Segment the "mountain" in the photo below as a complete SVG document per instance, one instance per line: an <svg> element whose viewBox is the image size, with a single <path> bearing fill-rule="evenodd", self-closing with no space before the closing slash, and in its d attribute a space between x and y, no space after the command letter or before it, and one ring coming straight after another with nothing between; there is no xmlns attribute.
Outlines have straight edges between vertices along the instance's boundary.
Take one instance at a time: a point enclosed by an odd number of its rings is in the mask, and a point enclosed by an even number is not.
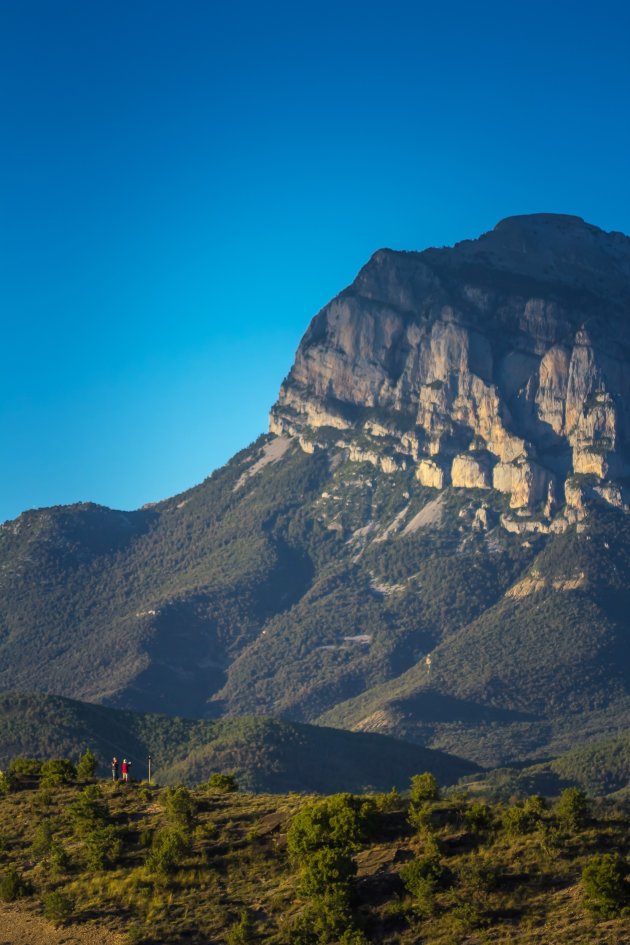
<svg viewBox="0 0 630 945"><path fill-rule="evenodd" d="M29 511L0 528L0 689L48 692L119 708L211 718L255 714L391 735L450 752L486 766L537 760L630 726L630 670L627 614L630 610L630 524L627 501L629 441L630 238L600 230L575 217L542 214L508 219L480 239L418 253L378 251L349 286L313 319L271 414L270 431L193 490L129 514L88 504Z"/></svg>
<svg viewBox="0 0 630 945"><path fill-rule="evenodd" d="M409 745L384 736L349 732L267 718L245 717L213 721L134 713L41 694L4 693L0 697L0 768L4 769L14 757L29 756L44 760L57 757L77 758L89 746L99 757L99 773L108 776L110 760L114 755L131 759L133 777L146 779L148 754L152 757L153 777L163 784L181 783L196 784L207 780L212 772L234 773L240 786L246 790L272 792L298 791L332 793L339 791L389 790L393 786L405 791L413 774L431 770L442 784L450 784L475 771L475 765L444 753Z"/></svg>

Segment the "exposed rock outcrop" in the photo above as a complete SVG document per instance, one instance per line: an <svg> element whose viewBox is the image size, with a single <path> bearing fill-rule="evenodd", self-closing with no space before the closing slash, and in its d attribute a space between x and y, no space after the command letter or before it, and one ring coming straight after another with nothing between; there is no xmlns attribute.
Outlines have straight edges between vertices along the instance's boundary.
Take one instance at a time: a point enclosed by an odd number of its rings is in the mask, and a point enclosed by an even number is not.
<svg viewBox="0 0 630 945"><path fill-rule="evenodd" d="M271 432L298 435L309 450L318 439L311 431L339 431L352 459L369 462L389 473L414 464L420 484L434 488L492 488L509 495L512 510L537 515L549 523L557 512L564 490L569 521L584 515L584 503L572 485L562 490L568 475L586 475L600 483L599 500L623 506L618 479L628 474L630 447L630 239L618 233L606 233L576 217L542 214L505 219L483 237L448 248L409 253L379 250L353 282L313 319L271 414Z"/></svg>

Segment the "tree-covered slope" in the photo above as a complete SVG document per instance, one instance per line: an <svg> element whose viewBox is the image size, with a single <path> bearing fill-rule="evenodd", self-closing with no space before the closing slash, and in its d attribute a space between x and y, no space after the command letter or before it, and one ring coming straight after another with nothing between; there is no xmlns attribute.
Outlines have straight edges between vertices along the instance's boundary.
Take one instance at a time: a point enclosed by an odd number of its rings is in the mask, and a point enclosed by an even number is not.
<svg viewBox="0 0 630 945"><path fill-rule="evenodd" d="M417 771L431 770L444 785L474 771L474 765L439 751L431 751L383 736L348 732L260 717L231 718L217 721L184 719L118 710L53 696L7 693L0 696L0 767L5 768L14 757L25 755L41 758L78 757L88 746L98 755L101 773L106 774L112 757L131 759L133 777L147 777L147 756L152 756L153 776L161 783L199 783L215 772L233 772L241 786L254 791L295 791L384 790L396 786L402 789Z"/></svg>
<svg viewBox="0 0 630 945"><path fill-rule="evenodd" d="M628 702L627 614L630 534L625 514L593 510L587 522L560 535L512 534L498 524L505 499L496 493L448 488L438 495L418 483L411 470L385 474L334 449L309 456L292 441L271 437L260 441L189 493L131 515L85 506L31 512L4 526L1 533L2 581L0 653L0 684L6 689L37 689L120 707L193 716L261 714L392 734L492 765L562 751L573 737L589 737L621 725ZM484 509L486 527L472 528L478 509Z"/></svg>
<svg viewBox="0 0 630 945"><path fill-rule="evenodd" d="M393 734L491 765L544 757L630 723L630 654L627 628L630 609L630 387L628 318L630 239L594 228L578 218L544 214L508 219L480 239L421 253L379 252L310 325L271 416L272 430L201 484L176 497L129 514L89 505L33 510L0 527L0 690L43 691L122 708L206 718L252 714Z"/></svg>

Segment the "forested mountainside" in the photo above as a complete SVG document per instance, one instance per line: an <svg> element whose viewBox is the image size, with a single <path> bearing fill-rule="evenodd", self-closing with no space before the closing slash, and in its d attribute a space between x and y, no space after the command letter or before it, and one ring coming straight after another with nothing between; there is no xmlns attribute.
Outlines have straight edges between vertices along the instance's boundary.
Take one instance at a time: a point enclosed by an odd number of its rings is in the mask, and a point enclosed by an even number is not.
<svg viewBox="0 0 630 945"><path fill-rule="evenodd" d="M262 717L243 717L218 720L195 720L131 712L43 694L7 693L0 695L0 770L7 770L16 757L34 756L44 761L62 757L77 760L88 748L96 755L99 775L109 776L112 757L130 760L133 779L147 779L149 754L152 760L152 780L161 784L197 784L208 780L213 773L229 773L244 790L281 793L291 791L331 793L340 790L366 791L373 790L405 789L411 777L419 771L430 771L444 786L476 771L474 764L443 753L404 743L386 736L350 732Z"/></svg>
<svg viewBox="0 0 630 945"><path fill-rule="evenodd" d="M29 511L0 529L0 688L55 693L121 708L210 718L253 713L389 734L456 753L486 766L541 758L630 725L628 636L630 535L626 504L630 240L620 234L607 234L574 218L540 215L505 221L482 239L422 253L378 252L351 285L313 320L272 414L272 430L197 487L162 503L129 514L87 505Z"/></svg>

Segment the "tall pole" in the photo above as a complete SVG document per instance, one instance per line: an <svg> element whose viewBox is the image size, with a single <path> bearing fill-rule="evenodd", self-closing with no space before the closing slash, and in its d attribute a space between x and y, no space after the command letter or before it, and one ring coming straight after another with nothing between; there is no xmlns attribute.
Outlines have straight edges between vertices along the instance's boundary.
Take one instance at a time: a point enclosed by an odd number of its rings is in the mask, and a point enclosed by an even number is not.
<svg viewBox="0 0 630 945"><path fill-rule="evenodd" d="M148 760L148 783L151 784L151 763L152 761L151 756L149 753Z"/></svg>

